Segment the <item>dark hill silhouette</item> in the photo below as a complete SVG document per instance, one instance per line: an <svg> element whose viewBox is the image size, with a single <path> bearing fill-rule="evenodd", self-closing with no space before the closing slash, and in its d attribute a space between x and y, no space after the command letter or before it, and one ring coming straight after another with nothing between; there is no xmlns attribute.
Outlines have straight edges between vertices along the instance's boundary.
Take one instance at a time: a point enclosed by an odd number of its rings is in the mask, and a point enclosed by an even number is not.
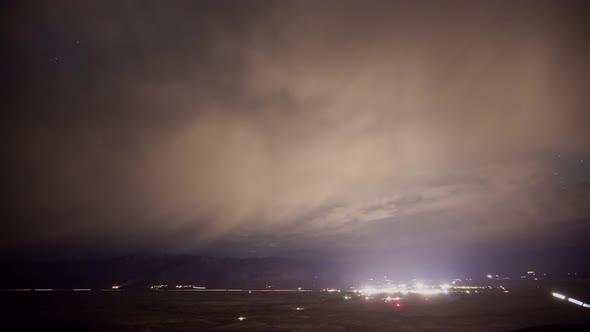
<svg viewBox="0 0 590 332"><path fill-rule="evenodd" d="M13 263L5 263L0 281L0 288L109 288L113 285L119 285L128 289L143 289L155 284L167 284L171 286L185 284L204 286L208 288L265 288L268 284L274 288L292 288L299 287L314 288L327 287L328 281L331 287L337 282L336 273L322 265L321 274L315 265L299 261L276 257L243 259L185 255L164 255L160 256L128 256L102 260Z"/></svg>

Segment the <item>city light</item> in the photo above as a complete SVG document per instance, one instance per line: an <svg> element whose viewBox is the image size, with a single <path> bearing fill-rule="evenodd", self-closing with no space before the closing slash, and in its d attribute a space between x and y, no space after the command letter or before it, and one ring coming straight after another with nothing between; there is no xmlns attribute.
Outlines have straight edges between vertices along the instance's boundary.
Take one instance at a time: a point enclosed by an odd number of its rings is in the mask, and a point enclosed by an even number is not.
<svg viewBox="0 0 590 332"><path fill-rule="evenodd" d="M161 290L159 289L164 289L168 287L168 285L164 284L156 284L158 285L154 285L150 286L150 289Z"/></svg>
<svg viewBox="0 0 590 332"><path fill-rule="evenodd" d="M427 281L418 280L409 285L405 284L396 284L388 283L381 286L371 286L362 288L357 292L361 295L371 297L378 294L382 294L391 295L396 294L405 295L410 294L429 295L446 294L462 292L463 293L479 293L485 291L495 291L507 293L509 292L502 286L480 285L460 286L455 284L443 283L434 283ZM461 279L454 279L455 283ZM388 301L389 297L382 299Z"/></svg>
<svg viewBox="0 0 590 332"><path fill-rule="evenodd" d="M433 295L442 293L443 291L439 289L418 289L411 291L413 293L423 295Z"/></svg>

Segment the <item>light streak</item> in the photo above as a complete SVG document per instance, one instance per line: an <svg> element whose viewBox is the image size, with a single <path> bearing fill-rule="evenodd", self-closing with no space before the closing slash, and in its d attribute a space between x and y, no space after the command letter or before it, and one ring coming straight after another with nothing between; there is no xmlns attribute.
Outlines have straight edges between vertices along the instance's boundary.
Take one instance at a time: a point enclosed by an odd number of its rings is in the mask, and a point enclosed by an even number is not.
<svg viewBox="0 0 590 332"><path fill-rule="evenodd" d="M566 298L566 296L555 292L554 293L553 291L552 296L562 300L565 300Z"/></svg>

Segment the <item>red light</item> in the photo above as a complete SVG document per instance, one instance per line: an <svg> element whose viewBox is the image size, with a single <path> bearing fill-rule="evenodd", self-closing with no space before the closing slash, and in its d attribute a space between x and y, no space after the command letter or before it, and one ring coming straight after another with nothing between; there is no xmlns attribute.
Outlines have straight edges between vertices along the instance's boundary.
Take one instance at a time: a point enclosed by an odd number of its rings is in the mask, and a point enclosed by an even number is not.
<svg viewBox="0 0 590 332"><path fill-rule="evenodd" d="M397 308L401 308L401 302L400 304L399 302L395 304L396 309Z"/></svg>

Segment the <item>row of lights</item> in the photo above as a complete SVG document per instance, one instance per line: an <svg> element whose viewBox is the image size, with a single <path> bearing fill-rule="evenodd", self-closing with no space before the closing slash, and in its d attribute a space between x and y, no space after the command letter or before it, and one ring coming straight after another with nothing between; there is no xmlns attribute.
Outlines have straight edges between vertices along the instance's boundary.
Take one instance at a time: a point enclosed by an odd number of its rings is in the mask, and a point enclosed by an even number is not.
<svg viewBox="0 0 590 332"><path fill-rule="evenodd" d="M590 308L590 304L586 303L570 297L569 298L564 295L559 293L554 292L553 291L552 296L561 300L566 300L566 298L568 302L581 306L585 308Z"/></svg>

